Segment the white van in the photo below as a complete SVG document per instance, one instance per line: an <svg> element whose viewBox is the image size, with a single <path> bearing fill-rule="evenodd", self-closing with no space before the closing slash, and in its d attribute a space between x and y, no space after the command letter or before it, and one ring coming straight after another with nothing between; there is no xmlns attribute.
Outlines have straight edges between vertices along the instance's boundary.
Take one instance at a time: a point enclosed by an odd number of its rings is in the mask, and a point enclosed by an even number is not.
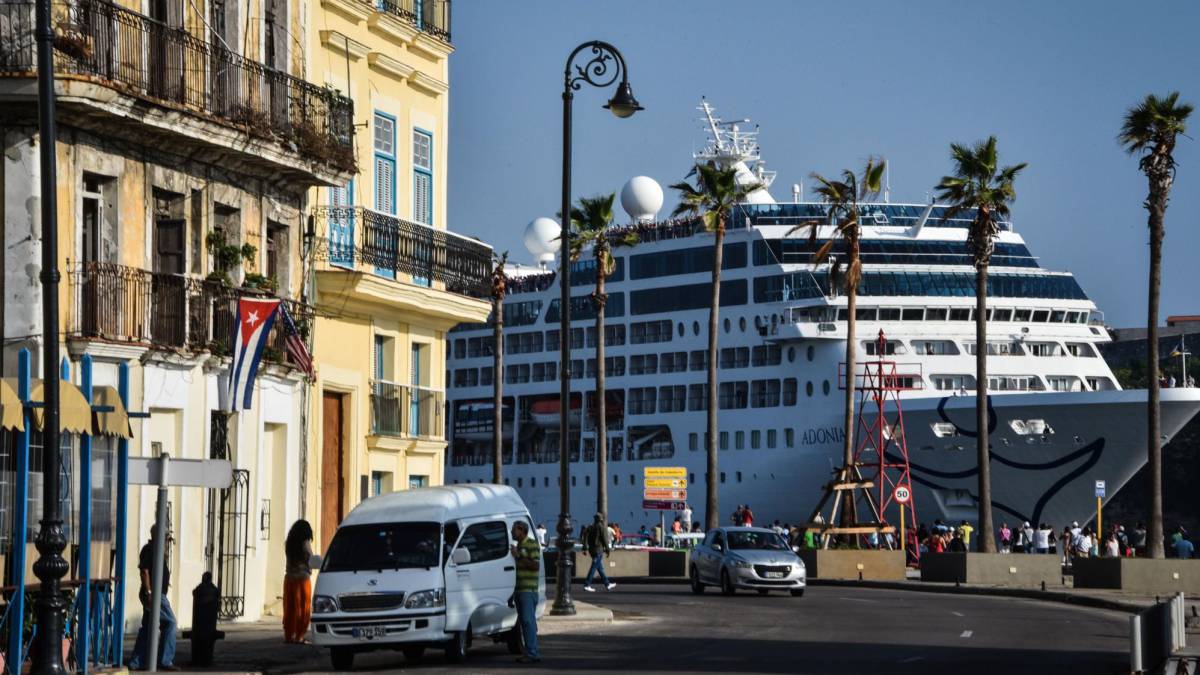
<svg viewBox="0 0 1200 675"><path fill-rule="evenodd" d="M350 670L357 652L381 649L399 649L410 660L420 659L427 647L443 648L450 662L464 659L474 636L507 642L510 652L520 653L521 644L516 611L511 605L515 587L515 561L511 553L513 523L521 521L533 532L529 511L520 497L510 486L470 484L415 489L380 495L361 503L343 520L320 563L313 598L312 631L314 644L329 647L334 670ZM545 569L539 575L539 617L545 609Z"/></svg>

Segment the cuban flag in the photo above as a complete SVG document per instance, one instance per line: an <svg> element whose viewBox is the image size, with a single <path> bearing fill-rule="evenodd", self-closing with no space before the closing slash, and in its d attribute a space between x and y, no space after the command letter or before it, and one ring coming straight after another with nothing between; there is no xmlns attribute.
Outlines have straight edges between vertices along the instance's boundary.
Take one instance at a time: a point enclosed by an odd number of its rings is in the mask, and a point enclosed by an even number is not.
<svg viewBox="0 0 1200 675"><path fill-rule="evenodd" d="M230 377L230 399L231 411L251 408L255 380L264 347L271 330L280 299L240 298L238 302Z"/></svg>

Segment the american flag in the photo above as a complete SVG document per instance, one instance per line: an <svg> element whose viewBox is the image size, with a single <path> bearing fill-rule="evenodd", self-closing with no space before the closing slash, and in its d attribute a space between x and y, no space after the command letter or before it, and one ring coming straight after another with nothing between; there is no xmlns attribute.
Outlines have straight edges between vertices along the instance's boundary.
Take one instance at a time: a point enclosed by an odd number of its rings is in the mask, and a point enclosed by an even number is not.
<svg viewBox="0 0 1200 675"><path fill-rule="evenodd" d="M293 363L300 369L310 376L314 376L312 360L302 337L285 305L281 303L280 308L285 334L285 347Z"/></svg>

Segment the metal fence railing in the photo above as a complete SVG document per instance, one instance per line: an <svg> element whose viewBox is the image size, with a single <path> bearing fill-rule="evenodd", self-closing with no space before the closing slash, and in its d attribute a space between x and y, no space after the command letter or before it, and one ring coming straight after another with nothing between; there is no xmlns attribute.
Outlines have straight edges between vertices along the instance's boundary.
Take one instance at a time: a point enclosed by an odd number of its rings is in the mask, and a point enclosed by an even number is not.
<svg viewBox="0 0 1200 675"><path fill-rule="evenodd" d="M126 94L177 107L242 128L251 135L294 145L298 154L346 171L355 169L352 135L353 105L350 98L245 57L222 45L202 39L183 28L172 26L104 0L53 0L52 10L55 27L55 72L64 76L78 76L94 80ZM25 75L35 72L34 0L0 0L0 74Z"/></svg>
<svg viewBox="0 0 1200 675"><path fill-rule="evenodd" d="M442 390L410 385L405 385L383 380L374 380L371 385L372 435L423 438L444 438L442 416L445 396Z"/></svg>
<svg viewBox="0 0 1200 675"><path fill-rule="evenodd" d="M381 11L387 12L427 33L447 42L451 42L451 0L378 0L378 6Z"/></svg>

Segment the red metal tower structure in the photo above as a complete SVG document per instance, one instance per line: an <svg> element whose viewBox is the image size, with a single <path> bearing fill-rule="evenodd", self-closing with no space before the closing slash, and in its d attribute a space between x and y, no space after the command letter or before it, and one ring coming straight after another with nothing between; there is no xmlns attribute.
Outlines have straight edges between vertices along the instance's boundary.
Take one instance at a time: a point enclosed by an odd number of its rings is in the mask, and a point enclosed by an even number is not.
<svg viewBox="0 0 1200 675"><path fill-rule="evenodd" d="M808 525L821 533L821 547L827 549L834 535L853 535L861 546L866 536L873 534L879 536L879 547L887 547L886 534L898 532L895 523L917 524L914 500L912 496L909 462L900 392L921 388L923 380L919 364L904 364L904 368L889 358L896 352L881 330L873 344L875 360L862 362L855 376L855 384L858 395L857 447L852 465L839 469L834 480L826 486L825 493ZM909 559L915 561L919 555L919 546L908 545ZM898 502L896 494L899 487L907 488L907 500ZM833 499L828 521L821 516L821 509ZM846 363L839 366L839 381L844 389ZM888 509L896 506L897 519L888 518ZM860 514L870 519L860 519Z"/></svg>

